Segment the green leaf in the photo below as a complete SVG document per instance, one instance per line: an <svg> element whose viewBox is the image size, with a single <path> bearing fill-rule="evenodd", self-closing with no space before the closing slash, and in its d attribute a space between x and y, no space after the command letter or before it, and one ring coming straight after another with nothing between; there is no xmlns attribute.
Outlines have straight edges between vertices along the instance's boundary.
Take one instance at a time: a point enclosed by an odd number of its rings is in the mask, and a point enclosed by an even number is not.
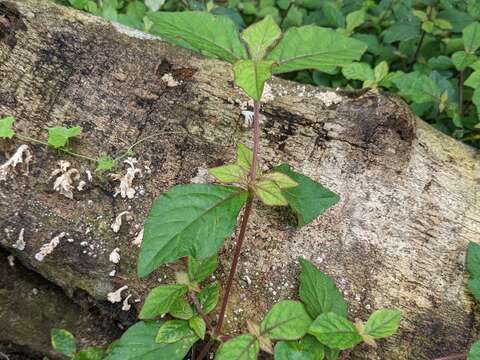
<svg viewBox="0 0 480 360"><path fill-rule="evenodd" d="M300 282L299 295L307 310L312 318L317 318L320 314L332 312L344 317L347 317L347 303L333 281L327 276L318 270L313 264L301 258L299 259L302 269L300 277Z"/></svg>
<svg viewBox="0 0 480 360"><path fill-rule="evenodd" d="M11 138L15 135L15 131L11 128L15 120L12 116L7 116L1 119L0 120L0 138Z"/></svg>
<svg viewBox="0 0 480 360"><path fill-rule="evenodd" d="M477 58L474 54L467 53L464 51L457 51L459 52L455 52L452 56L452 61L457 70L462 71L460 70L464 70L471 65L476 62Z"/></svg>
<svg viewBox="0 0 480 360"><path fill-rule="evenodd" d="M329 347L342 350L353 347L362 341L362 338L353 324L343 317L332 312L330 313L323 314L316 318L310 327L309 333L313 335L323 344Z"/></svg>
<svg viewBox="0 0 480 360"><path fill-rule="evenodd" d="M250 26L242 32L241 37L248 46L251 59L256 61L264 58L268 49L281 37L281 30L271 16L266 16L264 19Z"/></svg>
<svg viewBox="0 0 480 360"><path fill-rule="evenodd" d="M98 347L88 347L84 349L75 354L75 355L72 360L102 360L104 356L104 354L103 349L102 349Z"/></svg>
<svg viewBox="0 0 480 360"><path fill-rule="evenodd" d="M263 203L269 206L284 206L288 205L288 201L284 196L281 189L276 182L269 180L257 180L254 185L254 192Z"/></svg>
<svg viewBox="0 0 480 360"><path fill-rule="evenodd" d="M171 306L169 312L170 315L178 319L187 320L188 320L194 316L194 313L190 304L183 297L179 297Z"/></svg>
<svg viewBox="0 0 480 360"><path fill-rule="evenodd" d="M248 173L250 170L252 166L253 158L253 153L251 149L242 144L238 144L237 147L237 164L243 168Z"/></svg>
<svg viewBox="0 0 480 360"><path fill-rule="evenodd" d="M260 325L260 331L262 336L265 336L273 340L295 340L304 336L307 332L312 321L305 309L303 304L298 301L285 300L278 303L269 311Z"/></svg>
<svg viewBox="0 0 480 360"><path fill-rule="evenodd" d="M67 145L69 141L69 139L77 136L81 134L81 127L77 126L72 128L58 127L48 128L48 144L54 148L61 148Z"/></svg>
<svg viewBox="0 0 480 360"><path fill-rule="evenodd" d="M464 44L465 50L469 53L473 54L479 47L480 49L480 23L478 22L474 22L469 25L463 29L463 36L462 36Z"/></svg>
<svg viewBox="0 0 480 360"><path fill-rule="evenodd" d="M324 360L324 353L325 349L323 345L316 340L313 336L307 335L302 339L298 341L281 341L276 344L274 354L275 360Z"/></svg>
<svg viewBox="0 0 480 360"><path fill-rule="evenodd" d="M278 65L273 68L273 73L282 73L306 69L317 69L321 71L322 67L345 66L355 60L359 60L367 47L364 43L354 39L349 38L330 29L310 25L297 28L291 28L286 32L281 40L268 56L268 59L277 61Z"/></svg>
<svg viewBox="0 0 480 360"><path fill-rule="evenodd" d="M477 244L473 242L469 242L467 250L467 258L466 260L467 270L472 278L480 278L480 245Z"/></svg>
<svg viewBox="0 0 480 360"><path fill-rule="evenodd" d="M153 24L150 30L153 34L157 34L174 43L200 52L207 56L213 56L227 61L233 63L241 59L247 59L247 52L240 40L236 26L227 16L216 16L207 12L186 11L184 12L152 12L147 15Z"/></svg>
<svg viewBox="0 0 480 360"><path fill-rule="evenodd" d="M365 17L366 15L365 10L361 9L350 13L346 16L346 28L348 33L352 33L354 29L361 25L365 22Z"/></svg>
<svg viewBox="0 0 480 360"><path fill-rule="evenodd" d="M480 301L480 278L470 278L468 282L468 288L472 295L474 296L475 300Z"/></svg>
<svg viewBox="0 0 480 360"><path fill-rule="evenodd" d="M148 295L143 306L139 316L140 319L151 319L169 312L174 302L178 301L178 299L188 291L188 287L184 285L170 284L172 285L162 285L153 289Z"/></svg>
<svg viewBox="0 0 480 360"><path fill-rule="evenodd" d="M185 256L192 256L196 258L205 258L215 254L224 241L233 231L236 225L237 217L248 196L247 192L239 188L208 184L191 184L187 185L178 185L161 196L154 202L144 226L144 234L138 264L138 273L140 277L145 277L159 266L168 262L173 261Z"/></svg>
<svg viewBox="0 0 480 360"><path fill-rule="evenodd" d="M425 103L430 102L439 103L441 94L441 90L435 82L427 76L421 73L415 71L407 74L402 73L398 75L392 80L399 90L401 96L415 103Z"/></svg>
<svg viewBox="0 0 480 360"><path fill-rule="evenodd" d="M252 97L255 100L260 101L263 93L265 82L272 77L272 68L274 61L270 60L261 60L257 61L249 60L240 60L234 64L233 71L234 69L234 78L235 84L242 88L248 96Z"/></svg>
<svg viewBox="0 0 480 360"><path fill-rule="evenodd" d="M206 324L202 317L200 316L196 316L191 318L188 322L190 327L195 333L199 338L203 340L205 338L206 328Z"/></svg>
<svg viewBox="0 0 480 360"><path fill-rule="evenodd" d="M53 328L51 331L51 340L52 346L55 351L60 353L69 357L73 357L73 356L77 350L75 339L73 335L68 331L63 329Z"/></svg>
<svg viewBox="0 0 480 360"><path fill-rule="evenodd" d="M476 106L477 110L477 114L480 114L480 88L476 88L472 96L472 101Z"/></svg>
<svg viewBox="0 0 480 360"><path fill-rule="evenodd" d="M475 71L470 75L464 83L467 86L471 87L475 89L479 87L480 87L480 71Z"/></svg>
<svg viewBox="0 0 480 360"><path fill-rule="evenodd" d="M473 343L468 353L467 360L480 360L480 341L475 341L477 342Z"/></svg>
<svg viewBox="0 0 480 360"><path fill-rule="evenodd" d="M261 179L269 180L275 182L280 189L286 189L298 186L298 183L292 179L287 175L280 172L272 172L262 176Z"/></svg>
<svg viewBox="0 0 480 360"><path fill-rule="evenodd" d="M99 171L99 172L112 170L116 165L116 161L112 158L106 154L102 154L98 160L97 165L95 171Z"/></svg>
<svg viewBox="0 0 480 360"><path fill-rule="evenodd" d="M163 323L160 327L157 334L155 341L158 343L163 343L168 344L175 343L184 339L189 338L195 335L189 325L189 322L184 320L171 320Z"/></svg>
<svg viewBox="0 0 480 360"><path fill-rule="evenodd" d="M325 356L327 360L336 360L339 358L341 350L337 349L333 349L326 347L325 348Z"/></svg>
<svg viewBox="0 0 480 360"><path fill-rule="evenodd" d="M273 171L277 171L287 175L300 185L296 187L282 190L283 194L287 200L289 205L296 214L298 219L298 226L304 226L312 221L330 207L337 203L339 200L339 196L308 177L294 171L288 166L288 165L284 164L273 168Z"/></svg>
<svg viewBox="0 0 480 360"><path fill-rule="evenodd" d="M344 76L348 79L365 81L374 79L374 72L367 63L353 63L341 69Z"/></svg>
<svg viewBox="0 0 480 360"><path fill-rule="evenodd" d="M397 330L399 326L401 318L401 313L399 310L389 309L381 309L374 312L369 318L364 328L364 333L373 337L374 338L382 338L390 336L394 334Z"/></svg>
<svg viewBox="0 0 480 360"><path fill-rule="evenodd" d="M218 180L225 183L237 183L241 182L244 177L248 174L243 168L236 164L231 164L209 169L208 172Z"/></svg>
<svg viewBox="0 0 480 360"><path fill-rule="evenodd" d="M160 327L164 322L154 321L148 322L140 322L129 328L116 343L111 349L110 353L105 360L156 360L160 359L177 360L183 360L191 347L198 339L195 335L185 338L173 344L160 344L155 342L155 338L158 332Z"/></svg>
<svg viewBox="0 0 480 360"><path fill-rule="evenodd" d="M407 41L415 38L420 35L420 30L417 23L404 22L406 23L396 23L387 29L382 33L383 37L383 42L388 44L399 41Z"/></svg>
<svg viewBox="0 0 480 360"><path fill-rule="evenodd" d="M245 334L236 337L222 344L216 353L215 360L256 360L259 352L259 342L254 336L249 334Z"/></svg>
<svg viewBox="0 0 480 360"><path fill-rule="evenodd" d="M220 292L220 285L217 281L204 287L198 294L198 299L202 307L203 313L208 314L214 310L219 300Z"/></svg>
<svg viewBox="0 0 480 360"><path fill-rule="evenodd" d="M374 71L374 77L376 82L378 83L380 82L388 75L389 69L388 63L385 61L383 61L381 62L375 66Z"/></svg>
<svg viewBox="0 0 480 360"><path fill-rule="evenodd" d="M192 257L188 257L188 274L190 282L202 282L215 271L218 265L218 258L217 254L216 254L206 259L198 260Z"/></svg>

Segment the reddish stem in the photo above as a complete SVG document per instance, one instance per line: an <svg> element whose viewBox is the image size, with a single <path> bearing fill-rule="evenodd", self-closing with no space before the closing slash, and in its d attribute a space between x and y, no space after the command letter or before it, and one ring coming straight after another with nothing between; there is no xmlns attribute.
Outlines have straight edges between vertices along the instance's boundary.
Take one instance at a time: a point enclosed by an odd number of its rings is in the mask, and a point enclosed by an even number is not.
<svg viewBox="0 0 480 360"><path fill-rule="evenodd" d="M237 267L241 252L242 247L245 237L246 231L252 208L253 203L253 199L252 195L249 195L241 222L240 229L236 242L234 253L231 266L225 287L222 299L218 322L213 333L213 339L210 340L202 350L198 358L199 360L203 360L208 353L215 339L219 337L223 324L226 310ZM253 183L256 179L257 171L259 160L260 121L260 101L254 101L254 139L252 164L250 174L250 182Z"/></svg>

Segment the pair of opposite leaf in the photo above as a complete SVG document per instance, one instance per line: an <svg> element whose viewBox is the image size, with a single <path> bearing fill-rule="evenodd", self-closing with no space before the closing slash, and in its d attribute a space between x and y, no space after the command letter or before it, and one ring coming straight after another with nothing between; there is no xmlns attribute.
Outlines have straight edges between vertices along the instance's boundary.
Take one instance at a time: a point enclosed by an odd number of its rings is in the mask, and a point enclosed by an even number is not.
<svg viewBox="0 0 480 360"><path fill-rule="evenodd" d="M264 174L257 170L258 178L252 184L249 180L253 158L253 154L251 150L240 143L237 148L237 159L236 163L209 169L209 173L222 183L236 183L246 188L250 188L259 198L265 204L271 206L284 206L288 205L288 201L282 193L282 189L286 189L298 186L298 183L285 174L278 172L272 172Z"/></svg>
<svg viewBox="0 0 480 360"><path fill-rule="evenodd" d="M308 69L324 70L339 66L343 67L360 58L365 51L367 47L363 42L353 39L327 28L311 25L288 29L283 36L280 28L270 15L252 25L239 34L235 25L230 19L224 16L218 16L205 12L193 12L189 11L180 13L158 12L147 15L152 22L151 32L159 35L171 42L201 53L205 55L223 59L233 64L235 83L245 91L253 100L260 101L266 81L276 74Z"/></svg>

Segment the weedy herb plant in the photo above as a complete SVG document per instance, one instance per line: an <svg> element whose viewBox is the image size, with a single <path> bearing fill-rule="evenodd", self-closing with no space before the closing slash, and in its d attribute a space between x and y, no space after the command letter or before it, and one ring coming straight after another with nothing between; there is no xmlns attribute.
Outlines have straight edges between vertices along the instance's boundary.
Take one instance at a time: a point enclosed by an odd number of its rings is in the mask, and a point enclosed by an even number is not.
<svg viewBox="0 0 480 360"><path fill-rule="evenodd" d="M339 200L339 196L284 163L266 172L261 171L260 124L261 101L265 83L272 75L307 69L322 69L334 66L345 66L360 58L367 48L363 43L331 30L315 26L293 28L284 33L270 16L244 30L240 35L231 19L202 12L164 13L151 13L151 31L172 42L203 54L232 62L235 83L253 100L253 149L241 144L237 147L235 163L213 168L208 171L221 184L199 184L177 185L155 200L145 223L143 239L138 262L138 275L144 278L166 263L186 258L186 269L176 273L176 283L155 287L147 297L138 317L143 320L132 327L108 349L106 360L146 359L183 359L198 340L207 341L198 357L193 354L199 360L205 359L214 344L220 343L216 356L217 360L256 359L261 350L274 355L276 359L289 359L295 357L306 359L329 359L346 358L353 347L362 342L376 347L375 339L391 336L399 327L400 311L385 309L374 312L365 324L358 319L354 324L347 319L347 305L333 281L307 261L300 259L302 268L299 301L285 300L276 304L259 324L247 322L248 333L233 338L221 333L229 298L253 206L257 200L268 206L289 206L296 213L299 227L306 225ZM238 217L243 209L231 266L222 291L219 281L208 281L218 265L217 253L225 240L235 232ZM55 330L53 344L71 343L72 337L70 333ZM71 357L76 356L72 346L67 348L68 354L57 345L58 350ZM164 314L169 314L174 320L158 321ZM210 316L219 304L217 317ZM58 336L67 337L63 342Z"/></svg>

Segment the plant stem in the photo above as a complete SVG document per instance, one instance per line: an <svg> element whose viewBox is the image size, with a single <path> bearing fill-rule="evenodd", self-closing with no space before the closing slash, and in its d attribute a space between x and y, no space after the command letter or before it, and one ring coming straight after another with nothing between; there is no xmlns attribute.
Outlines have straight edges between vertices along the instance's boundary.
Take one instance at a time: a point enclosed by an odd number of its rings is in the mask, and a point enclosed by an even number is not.
<svg viewBox="0 0 480 360"><path fill-rule="evenodd" d="M463 91L464 83L464 70L461 70L459 74L459 91L458 110L459 116L463 116L463 102L464 95Z"/></svg>
<svg viewBox="0 0 480 360"><path fill-rule="evenodd" d="M408 68L411 69L412 69L416 61L422 46L426 33L425 31L422 31L421 37L417 46L416 50L414 54L413 59Z"/></svg>
<svg viewBox="0 0 480 360"><path fill-rule="evenodd" d="M250 178L251 182L254 182L256 178L257 170L259 159L259 149L260 127L260 102L255 100L254 105L254 136L253 155L252 166L250 172Z"/></svg>
<svg viewBox="0 0 480 360"><path fill-rule="evenodd" d="M230 270L224 291L219 315L219 319L214 331L213 336L215 338L219 336L220 334L224 319L230 293L237 267L247 227L253 203L253 198L250 196L245 207L245 211L242 220L240 230L236 243L235 250Z"/></svg>
<svg viewBox="0 0 480 360"><path fill-rule="evenodd" d="M212 339L210 339L198 357L199 360L203 360L207 355L215 339L219 337L223 324L230 293L241 252L242 247L245 237L247 227L251 213L253 202L253 196L250 194L248 198L240 226L240 230L236 242L232 263L224 290L220 310L218 322L214 330ZM254 101L254 139L252 164L249 176L252 184L256 179L259 160L260 125L260 101Z"/></svg>
<svg viewBox="0 0 480 360"><path fill-rule="evenodd" d="M433 359L436 360L460 360L467 359L467 354L465 353L461 353L463 354L455 354L444 357Z"/></svg>

